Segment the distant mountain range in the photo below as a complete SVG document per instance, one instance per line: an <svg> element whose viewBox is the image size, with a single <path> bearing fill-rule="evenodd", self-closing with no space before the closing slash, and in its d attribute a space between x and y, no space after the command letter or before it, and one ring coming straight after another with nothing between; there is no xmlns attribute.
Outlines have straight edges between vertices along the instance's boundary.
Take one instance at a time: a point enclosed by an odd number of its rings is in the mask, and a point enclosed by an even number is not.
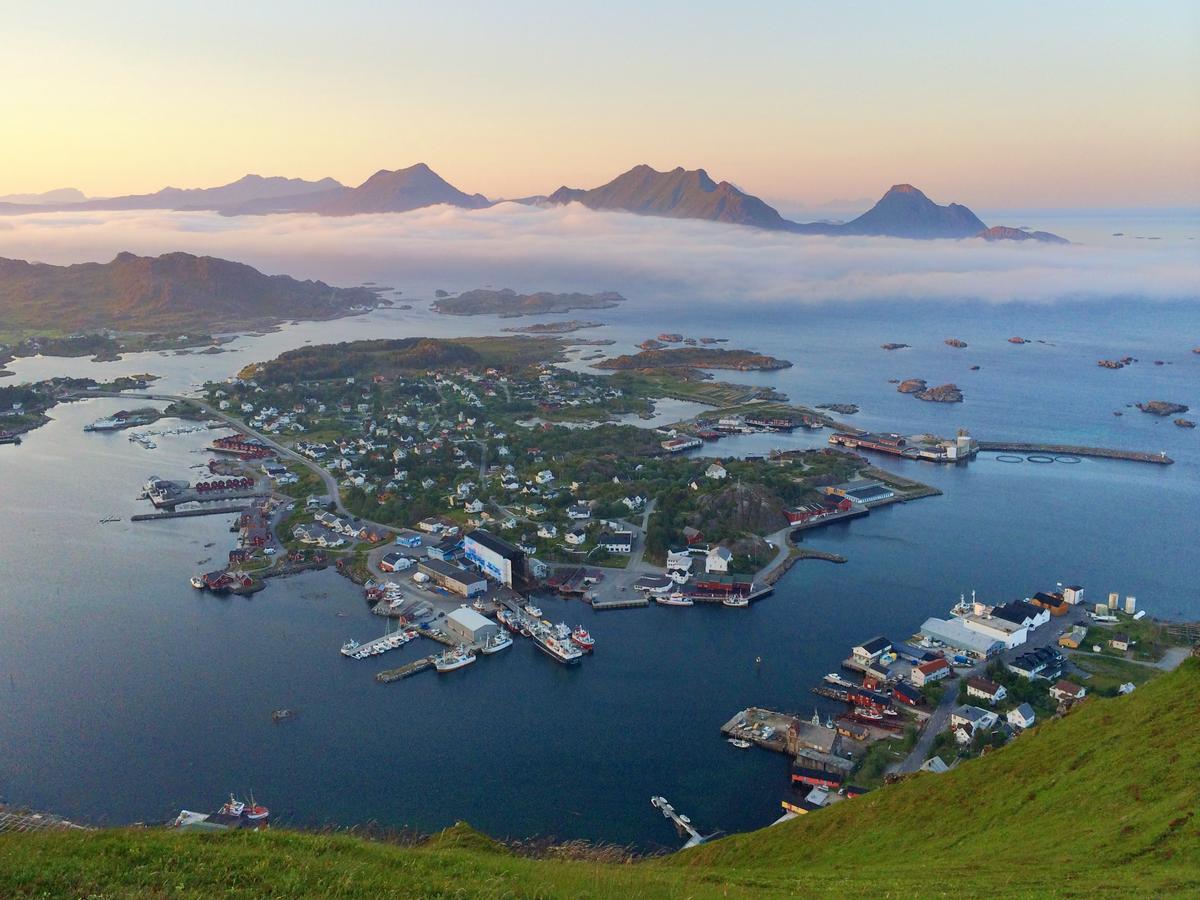
<svg viewBox="0 0 1200 900"><path fill-rule="evenodd" d="M894 185L869 211L845 223L827 222L798 223L784 218L769 204L726 181L716 182L703 169L660 172L647 165L638 165L602 186L590 189L562 187L547 196L529 197L514 201L534 205L557 205L577 202L593 210L620 211L650 216L713 221L802 234L887 236L918 239L982 237L988 240L1027 240L1065 242L1055 235L1000 226L989 229L970 209L959 204L938 205L911 184ZM403 170L381 170L356 187L348 187L331 178L315 181L248 175L228 185L204 189L165 188L155 193L103 199L59 199L44 195L16 195L0 199L0 213L14 214L52 210L116 210L141 209L212 210L227 215L303 212L329 216L404 212L440 204L475 210L495 204L481 194L467 194L443 179L422 162Z"/></svg>
<svg viewBox="0 0 1200 900"><path fill-rule="evenodd" d="M0 195L0 204L32 205L37 206L79 202L87 199L84 193L74 188L63 188L40 193L28 193Z"/></svg>
<svg viewBox="0 0 1200 900"><path fill-rule="evenodd" d="M335 288L320 281L298 280L285 275L268 276L249 266L217 258L175 252L156 257L143 257L122 251L110 262L57 266L0 257L0 320L6 327L31 329L80 330L103 328L132 331L175 329L227 330L276 323L291 319L332 319L380 303L377 293L366 288Z"/></svg>

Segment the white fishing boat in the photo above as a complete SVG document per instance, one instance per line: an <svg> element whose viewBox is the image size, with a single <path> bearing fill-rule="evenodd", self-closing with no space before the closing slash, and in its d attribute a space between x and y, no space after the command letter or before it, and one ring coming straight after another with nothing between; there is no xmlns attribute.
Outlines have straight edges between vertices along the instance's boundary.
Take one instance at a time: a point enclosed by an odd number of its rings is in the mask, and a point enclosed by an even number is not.
<svg viewBox="0 0 1200 900"><path fill-rule="evenodd" d="M503 631L499 631L481 647L481 652L486 655L491 655L512 646L513 640L509 634Z"/></svg>
<svg viewBox="0 0 1200 900"><path fill-rule="evenodd" d="M694 606L694 601L682 593L677 591L665 597L661 596L656 598L656 602L661 605L674 606Z"/></svg>
<svg viewBox="0 0 1200 900"><path fill-rule="evenodd" d="M435 669L439 672L449 672L466 666L475 662L477 658L475 653L467 649L464 645L460 644L456 648L437 655L434 659Z"/></svg>
<svg viewBox="0 0 1200 900"><path fill-rule="evenodd" d="M727 740L729 744L738 749L747 749L752 746L752 742L738 738L731 738Z"/></svg>

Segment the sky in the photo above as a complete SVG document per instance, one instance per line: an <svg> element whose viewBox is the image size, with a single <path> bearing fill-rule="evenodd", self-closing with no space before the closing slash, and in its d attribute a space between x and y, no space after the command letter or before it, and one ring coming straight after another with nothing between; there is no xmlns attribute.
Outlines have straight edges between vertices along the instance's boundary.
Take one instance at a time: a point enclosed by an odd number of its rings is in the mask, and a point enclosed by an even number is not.
<svg viewBox="0 0 1200 900"><path fill-rule="evenodd" d="M93 197L222 184L249 172L359 183L376 170L426 162L462 190L503 198L550 192L561 184L594 187L633 165L700 167L778 205L785 212L878 197L893 183L913 182L938 202L957 201L985 209L1200 206L1200 3L1192 2L827 3L593 2L289 2L44 0L6 8L0 64L0 194L73 186Z"/></svg>

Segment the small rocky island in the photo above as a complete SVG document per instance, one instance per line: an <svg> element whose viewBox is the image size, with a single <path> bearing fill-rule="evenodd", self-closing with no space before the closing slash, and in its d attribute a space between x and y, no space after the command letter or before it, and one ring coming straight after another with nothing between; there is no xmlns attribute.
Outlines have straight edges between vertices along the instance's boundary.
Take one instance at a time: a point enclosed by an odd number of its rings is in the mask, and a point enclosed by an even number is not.
<svg viewBox="0 0 1200 900"><path fill-rule="evenodd" d="M1019 336L1009 337L1008 342L1014 344L1026 344L1031 342L1030 339L1026 339Z"/></svg>
<svg viewBox="0 0 1200 900"><path fill-rule="evenodd" d="M856 404L848 403L823 403L816 405L816 408L825 410L845 415L852 415L859 412L859 408Z"/></svg>
<svg viewBox="0 0 1200 900"><path fill-rule="evenodd" d="M478 289L465 292L454 297L438 297L431 307L440 314L462 316L485 315L496 315L507 317L566 312L578 309L605 309L615 307L626 299L617 292L603 292L594 294L537 292L529 294L518 294L513 289Z"/></svg>
<svg viewBox="0 0 1200 900"><path fill-rule="evenodd" d="M888 342L881 345L881 348L888 351L910 348L910 345L903 343Z"/></svg>
<svg viewBox="0 0 1200 900"><path fill-rule="evenodd" d="M603 323L591 321L577 320L559 322L539 323L523 326L513 326L502 328L502 331L512 333L537 334L564 334L591 328L603 327Z"/></svg>
<svg viewBox="0 0 1200 900"><path fill-rule="evenodd" d="M1181 417L1174 420L1175 425L1182 428L1192 429L1196 427L1196 423L1194 421Z"/></svg>
<svg viewBox="0 0 1200 900"><path fill-rule="evenodd" d="M897 391L902 393L911 394L918 399L929 402L948 403L963 402L963 395L960 389L952 383L929 387L924 379L914 379L903 380L897 387Z"/></svg>
<svg viewBox="0 0 1200 900"><path fill-rule="evenodd" d="M965 348L969 345L960 339L954 338L948 338L943 342L948 346L956 348Z"/></svg>
<svg viewBox="0 0 1200 900"><path fill-rule="evenodd" d="M1153 400L1143 403L1136 403L1138 409L1145 413L1161 417L1167 417L1177 415L1188 412L1190 408L1186 405L1158 400Z"/></svg>
<svg viewBox="0 0 1200 900"><path fill-rule="evenodd" d="M747 350L706 348L696 347L678 347L674 348L643 350L639 353L619 356L605 360L597 364L597 368L613 370L659 369L666 368L726 369L742 371L769 371L792 367L792 362Z"/></svg>
<svg viewBox="0 0 1200 900"><path fill-rule="evenodd" d="M1110 359L1104 359L1098 360L1097 365L1104 368L1111 369L1120 369L1137 361L1132 356L1127 356L1122 358L1114 360Z"/></svg>

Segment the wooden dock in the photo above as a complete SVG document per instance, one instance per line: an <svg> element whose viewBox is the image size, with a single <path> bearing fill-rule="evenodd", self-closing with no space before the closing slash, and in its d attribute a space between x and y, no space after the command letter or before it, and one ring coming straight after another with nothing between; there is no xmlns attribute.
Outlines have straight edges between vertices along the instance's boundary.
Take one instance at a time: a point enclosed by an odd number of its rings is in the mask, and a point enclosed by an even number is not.
<svg viewBox="0 0 1200 900"><path fill-rule="evenodd" d="M1116 449L1058 444L1044 444L1020 442L990 441L979 441L978 446L980 451L989 451L1014 453L1088 457L1112 459L1167 465L1173 464L1174 460L1163 453L1154 453Z"/></svg>
<svg viewBox="0 0 1200 900"><path fill-rule="evenodd" d="M433 667L434 663L434 656L428 656L395 668L381 671L375 675L375 680L380 683L388 683L406 678Z"/></svg>

